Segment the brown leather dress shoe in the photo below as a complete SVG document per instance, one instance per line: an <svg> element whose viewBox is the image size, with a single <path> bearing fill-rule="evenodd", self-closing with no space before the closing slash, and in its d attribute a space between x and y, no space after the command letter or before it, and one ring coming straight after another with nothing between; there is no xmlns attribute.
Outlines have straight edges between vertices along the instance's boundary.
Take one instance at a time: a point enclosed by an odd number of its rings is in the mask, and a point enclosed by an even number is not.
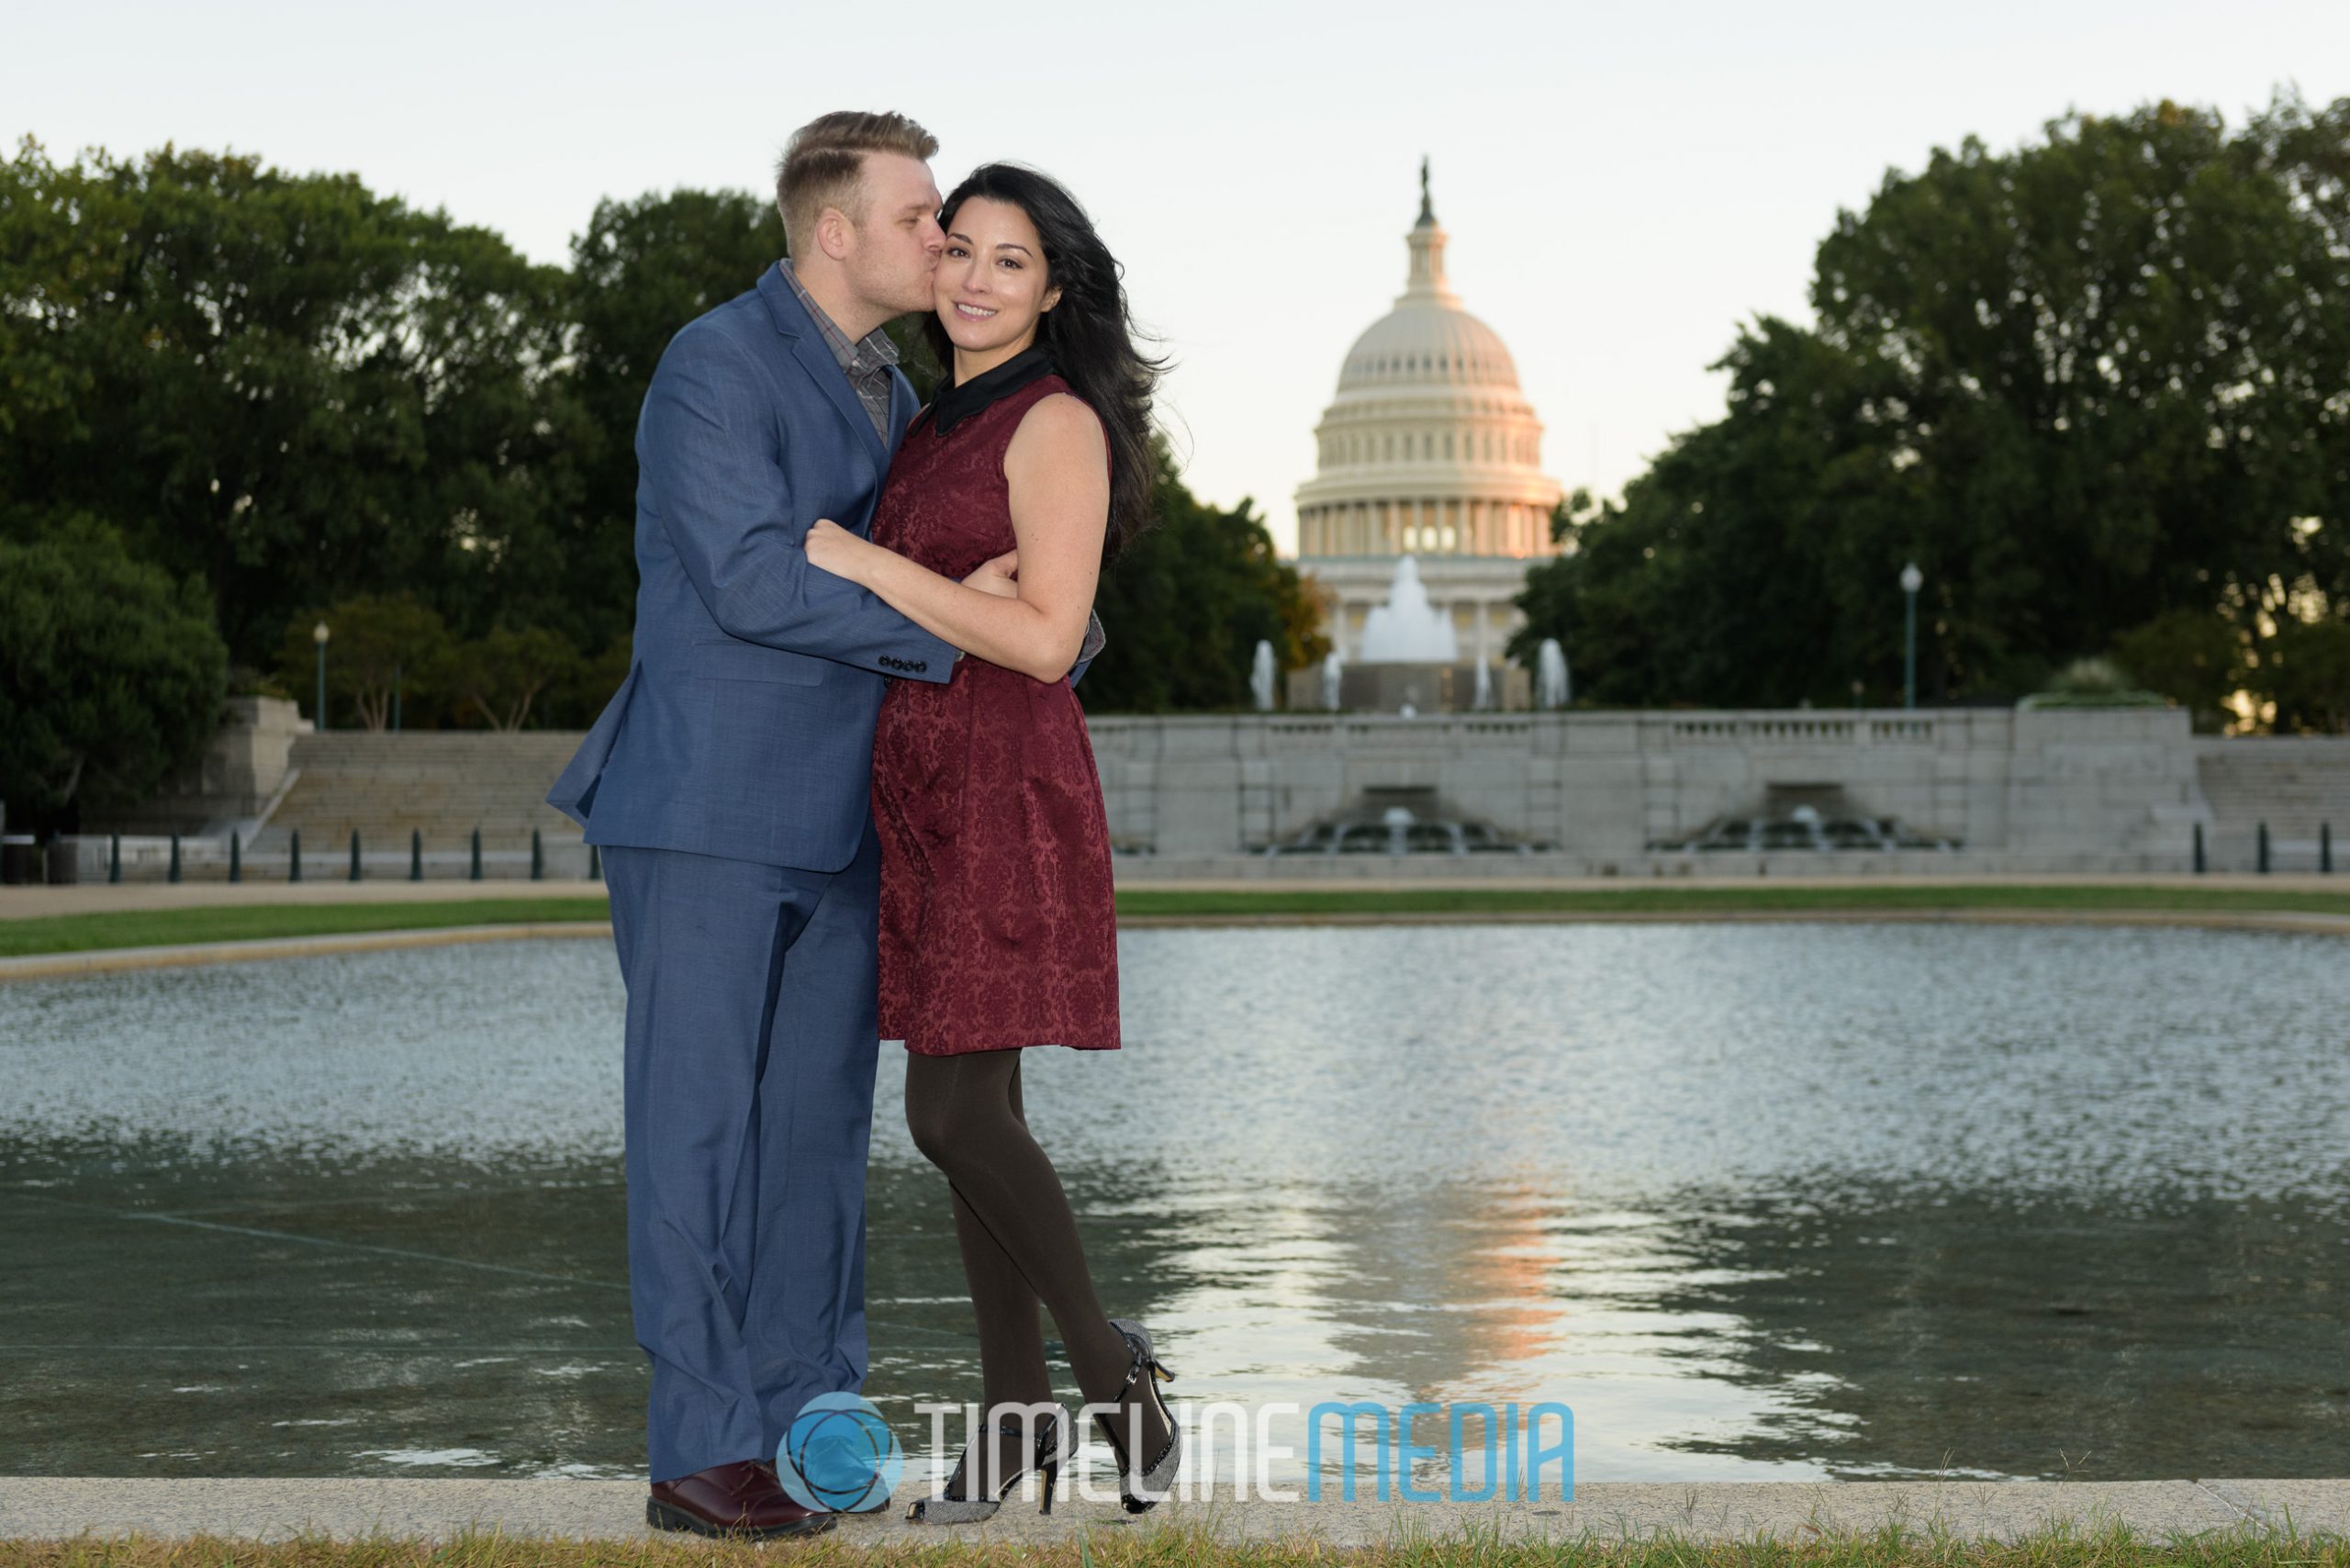
<svg viewBox="0 0 2350 1568"><path fill-rule="evenodd" d="M701 1535L760 1540L810 1534L834 1528L838 1517L830 1511L810 1509L794 1501L781 1487L774 1471L755 1460L716 1465L683 1477L652 1483L646 1515L648 1524L657 1529L684 1530Z"/></svg>

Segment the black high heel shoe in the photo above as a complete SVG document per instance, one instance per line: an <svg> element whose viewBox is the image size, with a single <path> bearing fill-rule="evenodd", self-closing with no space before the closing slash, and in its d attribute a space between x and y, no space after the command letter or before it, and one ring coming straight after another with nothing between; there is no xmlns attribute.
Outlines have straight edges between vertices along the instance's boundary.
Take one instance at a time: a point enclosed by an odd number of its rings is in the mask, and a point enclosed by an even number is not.
<svg viewBox="0 0 2350 1568"><path fill-rule="evenodd" d="M1042 1470L1041 1514L1050 1514L1068 1423L1066 1412L1056 1406L1051 1418L1037 1432L1032 1462L1006 1475L994 1497L967 1498L957 1494L967 1467L960 1458L941 1495L912 1502L905 1517L911 1522L946 1524L981 1521L995 1516L1004 1500L1031 1469ZM991 1418L982 1423L971 1442L991 1440L995 1433L1013 1429ZM967 1444L964 1458L970 1458L970 1445Z"/></svg>
<svg viewBox="0 0 2350 1568"><path fill-rule="evenodd" d="M1181 1458L1181 1430L1158 1392L1157 1383L1173 1381L1174 1374L1156 1359L1147 1329L1129 1320L1109 1320L1133 1348L1133 1360L1118 1400L1122 1406L1139 1391L1153 1400L1169 1433L1165 1447L1138 1474L1113 1421L1106 1413L1095 1415L1119 1461L1121 1504L1129 1514L1146 1511L1169 1495Z"/></svg>

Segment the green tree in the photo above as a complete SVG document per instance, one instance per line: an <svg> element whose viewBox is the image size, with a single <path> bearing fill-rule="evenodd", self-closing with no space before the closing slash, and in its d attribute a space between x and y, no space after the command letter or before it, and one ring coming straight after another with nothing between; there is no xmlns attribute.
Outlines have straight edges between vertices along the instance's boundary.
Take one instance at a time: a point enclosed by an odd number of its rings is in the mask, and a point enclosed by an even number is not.
<svg viewBox="0 0 2350 1568"><path fill-rule="evenodd" d="M1998 155L1972 138L1913 174L1891 172L1863 213L1844 213L1817 255L1813 330L1766 318L1740 332L1718 367L1731 375L1725 417L1677 438L1615 507L1571 530L1574 554L1537 568L1523 604L1535 622L1523 642L1560 635L1584 689L1614 702L1832 702L1857 678L1882 699L1898 690L1902 602L1895 575L1914 558L1927 577L1919 606L1920 688L1930 700L2010 698L2172 610L2227 614L2249 641L2303 604L2343 605L2350 574L2350 98L2316 112L2283 95L2233 136L2214 114L2161 103L2113 119L2077 115L2049 123L2045 141Z"/></svg>
<svg viewBox="0 0 2350 1568"><path fill-rule="evenodd" d="M378 733L387 728L396 689L400 697L404 727L420 700L429 702L444 678L454 644L440 614L406 594L394 596L360 595L339 601L324 610L294 615L281 647L277 667L284 689L300 694L305 706L315 706L317 645L313 627L323 622L330 630L326 661L329 705L354 713L363 728Z"/></svg>
<svg viewBox="0 0 2350 1568"><path fill-rule="evenodd" d="M77 516L27 543L0 539L0 795L13 831L72 826L84 808L98 809L141 801L196 760L220 717L227 671L227 652L212 623L209 596L199 578L173 582L162 569L131 558L118 533L93 519Z"/></svg>
<svg viewBox="0 0 2350 1568"><path fill-rule="evenodd" d="M1248 702L1248 675L1257 641L1271 641L1280 668L1294 669L1320 660L1329 644L1315 628L1319 617L1295 568L1279 560L1264 521L1247 498L1228 511L1199 501L1183 484L1164 442L1157 446L1156 524L1127 547L1101 577L1095 603L1108 642L1077 689L1089 711L1154 712L1172 710L1237 708Z"/></svg>
<svg viewBox="0 0 2350 1568"><path fill-rule="evenodd" d="M1552 520L1563 554L1533 568L1517 602L1528 620L1507 645L1511 657L1531 668L1539 641L1556 635L1569 656L1579 700L1615 705L1774 706L1849 701L1853 679L1897 701L1901 683L1901 609L1897 577L1906 553L1897 527L1906 487L1865 478L1885 467L1856 412L1868 392L1856 366L1802 329L1765 317L1715 367L1731 374L1725 418L1677 437L1617 502L1595 504L1584 492L1568 498Z"/></svg>
<svg viewBox="0 0 2350 1568"><path fill-rule="evenodd" d="M566 393L565 273L528 263L495 235L371 193L352 175L287 175L249 157L169 149L120 162L101 151L59 164L28 139L0 174L0 530L22 535L45 510L84 510L118 525L132 554L177 577L203 573L230 650L242 664L268 664L297 609L358 593L411 592L462 625L487 625L492 606L528 616L563 602L542 520L565 509L583 428Z"/></svg>
<svg viewBox="0 0 2350 1568"><path fill-rule="evenodd" d="M524 728L539 695L576 676L579 658L574 646L558 633L537 627L515 630L500 627L456 650L449 678L456 693L495 729L509 733Z"/></svg>
<svg viewBox="0 0 2350 1568"><path fill-rule="evenodd" d="M2246 660L2247 644L2240 626L2215 610L2178 608L2164 611L2143 624L2119 634L2113 647L2113 659L2141 684L2188 707L2199 730L2216 732L2224 725L2226 698L2244 687L2251 673Z"/></svg>
<svg viewBox="0 0 2350 1568"><path fill-rule="evenodd" d="M625 680L632 662L632 634L625 630L607 644L602 654L576 660L565 674L538 698L532 711L549 728L583 730L590 727Z"/></svg>
<svg viewBox="0 0 2350 1568"><path fill-rule="evenodd" d="M2294 620L2282 624L2267 644L2266 664L2258 678L2258 689L2277 705L2276 726L2280 731L2334 734L2350 733L2350 621L2329 619L2311 622Z"/></svg>

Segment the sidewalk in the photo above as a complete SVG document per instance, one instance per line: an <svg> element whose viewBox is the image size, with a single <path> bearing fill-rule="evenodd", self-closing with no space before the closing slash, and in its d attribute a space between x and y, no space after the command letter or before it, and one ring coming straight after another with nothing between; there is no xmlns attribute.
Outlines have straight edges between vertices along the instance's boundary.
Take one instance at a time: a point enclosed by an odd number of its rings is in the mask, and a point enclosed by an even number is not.
<svg viewBox="0 0 2350 1568"><path fill-rule="evenodd" d="M887 1511L846 1518L828 1538L854 1547L956 1540L1057 1541L1086 1529L1205 1529L1225 1541L1314 1538L1335 1547L1376 1545L1416 1533L1433 1540L1474 1528L1508 1538L1544 1537L1636 1538L1663 1532L1709 1540L1809 1540L1819 1534L1870 1533L1892 1524L1924 1535L1941 1527L1958 1539L2009 1540L2063 1523L2086 1530L2123 1523L2153 1540L2196 1532L2271 1529L2350 1536L2350 1480L2187 1480L2124 1483L1911 1483L1584 1484L1570 1505L1548 1498L1512 1504L1236 1500L1226 1486L1212 1499L1179 1496L1131 1519L1112 1501L1081 1500L1066 1482L1049 1518L1016 1498L985 1525L942 1527L906 1524L903 1508L929 1484L902 1484ZM471 1527L517 1537L637 1540L655 1534L643 1522L645 1488L640 1482L326 1479L84 1479L0 1478L0 1540L140 1532L281 1540L310 1529L347 1540L380 1529L394 1536L446 1540Z"/></svg>
<svg viewBox="0 0 2350 1568"><path fill-rule="evenodd" d="M605 898L606 884L588 879L338 880L105 884L0 887L0 919L236 905L431 902L517 899ZM1438 887L1466 886L1479 892L1549 890L1635 894L1657 890L1751 889L1762 884L1755 877L1595 878L1518 878L1490 876L1451 884L1430 877L1171 880L1121 875L1119 884L1139 891L1329 892L1424 892ZM2311 874L2212 873L2204 875L2149 874L1881 875L1850 879L1846 884L1859 890L1897 887L2151 887L2279 892L2342 892L2350 890L2350 877ZM1840 885L1832 879L1807 879L1798 885L1814 890Z"/></svg>

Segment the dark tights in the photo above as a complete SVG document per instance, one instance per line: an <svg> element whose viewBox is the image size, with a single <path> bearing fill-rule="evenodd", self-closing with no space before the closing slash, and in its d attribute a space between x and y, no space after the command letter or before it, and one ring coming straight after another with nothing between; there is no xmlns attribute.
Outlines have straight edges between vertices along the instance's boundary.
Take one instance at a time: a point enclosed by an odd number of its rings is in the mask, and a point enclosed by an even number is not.
<svg viewBox="0 0 2350 1568"><path fill-rule="evenodd" d="M1020 1087L1021 1048L939 1056L907 1052L906 1116L915 1145L948 1179L957 1238L977 1320L985 1407L1032 1406L1054 1399L1038 1316L1039 1303L1052 1313L1079 1388L1088 1403L1120 1399L1134 1353L1123 1335L1112 1327L1096 1296L1070 1207L1057 1173L1024 1121ZM994 1479L1030 1462L1015 1423L996 1438L993 1473L959 1474L949 1489L956 1496L994 1495ZM1122 1411L1117 1425L1122 1444L1131 1427L1140 1436L1140 1463L1158 1454L1169 1436L1157 1399L1138 1389L1134 1397L1140 1420ZM982 1462L988 1445L974 1441L969 1450L972 1467Z"/></svg>

